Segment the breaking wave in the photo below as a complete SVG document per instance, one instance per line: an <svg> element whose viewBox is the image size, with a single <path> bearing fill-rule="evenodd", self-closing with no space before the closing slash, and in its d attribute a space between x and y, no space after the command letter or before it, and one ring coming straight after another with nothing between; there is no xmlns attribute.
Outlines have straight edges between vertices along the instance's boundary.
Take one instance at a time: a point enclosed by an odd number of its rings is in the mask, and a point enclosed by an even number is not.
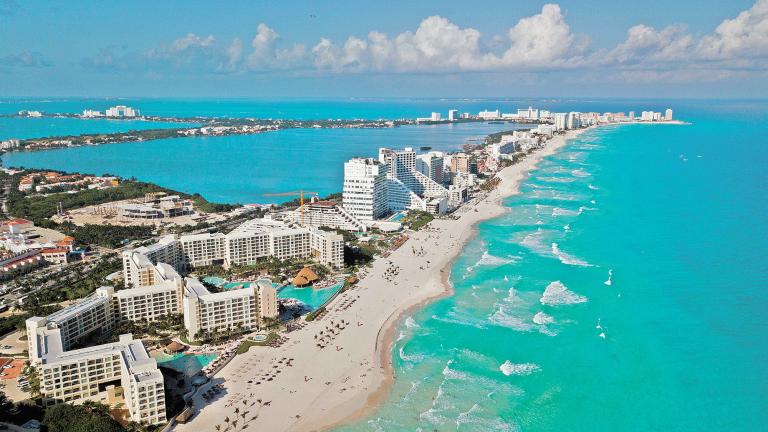
<svg viewBox="0 0 768 432"><path fill-rule="evenodd" d="M543 255L549 253L547 245L543 241L544 230L539 229L532 233L527 234L520 242L521 245L525 247L538 254Z"/></svg>
<svg viewBox="0 0 768 432"><path fill-rule="evenodd" d="M573 176L582 178L591 176L591 174L584 170L580 168L572 171L571 172L571 173Z"/></svg>
<svg viewBox="0 0 768 432"><path fill-rule="evenodd" d="M413 363L422 361L425 359L425 355L421 354L405 354L403 345L401 346L399 350L399 354L400 358L404 361Z"/></svg>
<svg viewBox="0 0 768 432"><path fill-rule="evenodd" d="M419 328L420 326L421 325L417 324L413 318L409 316L409 317L406 318L405 323L406 328Z"/></svg>
<svg viewBox="0 0 768 432"><path fill-rule="evenodd" d="M543 325L550 324L555 322L555 319L551 316L545 313L540 311L535 314L533 318L533 322L539 325Z"/></svg>
<svg viewBox="0 0 768 432"><path fill-rule="evenodd" d="M503 364L499 366L499 369L504 375L509 376L513 375L518 376L523 376L532 374L541 370L540 366L534 363L522 363L518 364L512 363L507 359Z"/></svg>
<svg viewBox="0 0 768 432"><path fill-rule="evenodd" d="M559 281L552 282L546 287L544 292L540 299L541 304L550 306L567 305L587 302L587 297L579 295L571 291L563 284Z"/></svg>
<svg viewBox="0 0 768 432"><path fill-rule="evenodd" d="M471 272L475 270L478 266L500 266L513 263L519 261L520 257L516 256L511 256L506 258L506 259L489 254L488 251L484 251L482 257L473 265L466 268L467 272Z"/></svg>
<svg viewBox="0 0 768 432"><path fill-rule="evenodd" d="M572 178L562 177L537 177L537 179L544 182L553 183L569 183L574 181L576 180Z"/></svg>
<svg viewBox="0 0 768 432"><path fill-rule="evenodd" d="M563 216L576 216L581 214L582 210L582 207L578 210L571 210L558 207L554 207L552 210L552 214L550 214L554 217Z"/></svg>
<svg viewBox="0 0 768 432"><path fill-rule="evenodd" d="M568 265L572 265L586 267L591 267L592 264L566 253L560 250L557 243L553 242L551 245L551 250L552 254L556 257L563 263Z"/></svg>
<svg viewBox="0 0 768 432"><path fill-rule="evenodd" d="M445 316L432 315L432 319L443 322L453 324L465 326L469 326L474 327L480 329L484 329L485 327L484 323L471 315L458 313L454 310L450 310Z"/></svg>

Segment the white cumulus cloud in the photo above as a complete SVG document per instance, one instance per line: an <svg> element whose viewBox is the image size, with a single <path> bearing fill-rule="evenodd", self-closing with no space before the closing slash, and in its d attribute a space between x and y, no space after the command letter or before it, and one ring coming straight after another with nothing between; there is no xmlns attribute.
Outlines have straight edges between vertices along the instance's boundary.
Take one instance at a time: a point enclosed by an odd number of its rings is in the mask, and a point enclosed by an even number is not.
<svg viewBox="0 0 768 432"><path fill-rule="evenodd" d="M212 35L205 36L189 33L167 44L145 51L139 56L119 56L110 51L88 64L127 64L138 57L142 67L157 67L157 73L165 66L222 73L256 73L279 71L298 74L387 73L455 74L465 72L492 72L532 77L538 72L569 70L586 78L597 73L606 73L630 81L647 81L724 80L750 73L765 74L768 67L768 0L757 0L753 6L734 17L724 20L714 29L702 35L690 33L685 25L677 24L658 29L642 23L629 27L624 40L609 49L591 50L589 37L573 32L561 7L556 4L545 4L538 13L518 20L502 33L485 35L478 29L462 26L442 16L430 16L422 20L415 29L389 35L373 29L365 36L351 35L340 41L323 38L313 44L285 41L277 31L264 23L258 24L249 44L237 37L229 43L221 43Z"/></svg>
<svg viewBox="0 0 768 432"><path fill-rule="evenodd" d="M524 18L508 30L507 39L495 37L488 40L492 45L503 48L503 55L497 55L483 45L481 32L473 28L463 28L441 16L430 16L422 21L415 32L406 31L391 37L381 32L371 31L364 40L351 35L343 45L338 45L327 39L323 39L313 48L314 64L319 68L340 72L345 71L357 72L362 71L427 72L500 70L514 68L553 68L567 65L575 61L578 51L583 51L584 46L576 43L585 41L572 33L559 6L554 4L546 4L539 14Z"/></svg>

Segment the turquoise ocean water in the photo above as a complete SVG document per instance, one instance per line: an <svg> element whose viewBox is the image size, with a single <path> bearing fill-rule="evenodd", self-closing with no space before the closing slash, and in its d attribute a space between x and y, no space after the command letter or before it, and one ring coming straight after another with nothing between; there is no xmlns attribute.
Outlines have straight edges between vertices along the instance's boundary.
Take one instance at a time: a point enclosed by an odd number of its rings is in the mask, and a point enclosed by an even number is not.
<svg viewBox="0 0 768 432"><path fill-rule="evenodd" d="M768 101L554 101L538 100L530 104L558 110L636 111L671 107L691 126L645 125L610 127L589 131L540 164L521 188L522 193L504 201L511 210L501 217L484 222L451 269L456 293L414 313L400 325L392 353L396 380L387 401L370 417L339 430L346 431L726 431L763 430L768 424L768 346L765 335L768 324L768 231L765 227L768 213ZM373 155L377 146L459 146L466 138L488 133L489 126L469 131L436 128L365 131L287 131L242 141L231 139L142 143L6 155L3 163L97 172L104 171L143 178L222 201L261 202L260 191L311 186L337 192L342 172L338 162L351 154ZM300 113L320 113L327 117L409 117L457 103L461 109L526 106L528 101L410 102L276 102L270 112L268 102L148 101L149 108L172 110L172 106L200 114L223 115L263 113L298 118ZM71 101L45 102L82 111L83 106ZM171 175L152 173L171 167Z"/></svg>
<svg viewBox="0 0 768 432"><path fill-rule="evenodd" d="M406 318L393 349L395 383L387 402L371 417L340 431L404 430L439 431L729 431L764 430L768 424L768 343L764 333L768 323L768 241L767 230L768 200L766 103L692 104L685 118L694 124L686 126L641 125L603 128L584 134L559 153L546 159L523 185L521 195L507 199L508 214L481 224L477 238L470 242L451 270L456 293Z"/></svg>

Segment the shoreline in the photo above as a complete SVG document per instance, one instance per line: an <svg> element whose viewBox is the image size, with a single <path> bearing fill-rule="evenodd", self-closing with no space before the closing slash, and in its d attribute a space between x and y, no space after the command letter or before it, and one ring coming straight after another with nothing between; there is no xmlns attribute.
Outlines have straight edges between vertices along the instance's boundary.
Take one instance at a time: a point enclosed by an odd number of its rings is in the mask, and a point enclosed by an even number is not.
<svg viewBox="0 0 768 432"><path fill-rule="evenodd" d="M544 158L556 153L571 140L594 127L569 131L553 138L515 164L496 173L501 181L495 189L478 195L448 217L435 219L421 230L408 233L410 239L387 257L375 259L355 287L340 294L328 306L326 315L286 334L287 342L277 349L253 349L236 357L197 393L193 400L197 412L188 423L176 425L172 430L185 431L214 430L225 418L235 415L234 406L240 402L260 398L268 400L268 405L251 405L250 412L258 414L247 423L249 428L295 431L324 431L359 421L373 414L390 395L395 379L392 352L399 324L416 310L452 293L451 269L467 243L477 235L480 222L502 215L509 209L503 205L503 199L518 193L520 185ZM200 396L209 386L223 384L223 396L213 400L205 400ZM316 342L319 337L331 335L330 341L320 348ZM281 367L283 359L291 359L291 368ZM276 371L284 372L272 379L264 380Z"/></svg>
<svg viewBox="0 0 768 432"><path fill-rule="evenodd" d="M377 339L375 356L382 371L381 384L366 396L365 406L360 407L341 418L315 429L297 429L311 431L317 430L326 431L359 421L375 412L389 395L395 379L394 373L392 351L395 341L395 332L401 321L417 310L421 309L443 298L453 295L454 287L450 279L452 268L465 246L479 234L478 224L500 216L510 210L502 204L504 199L519 194L519 188L521 184L537 166L541 160L556 153L571 140L594 127L571 131L553 138L546 143L544 147L529 154L517 164L505 168L496 174L502 178L502 183L493 191L484 197L483 201L492 206L468 226L469 232L462 236L459 247L440 270L442 291L430 294L414 304L406 305L392 313L380 331ZM344 405L335 408L340 411L344 411ZM501 190L506 186L507 190Z"/></svg>

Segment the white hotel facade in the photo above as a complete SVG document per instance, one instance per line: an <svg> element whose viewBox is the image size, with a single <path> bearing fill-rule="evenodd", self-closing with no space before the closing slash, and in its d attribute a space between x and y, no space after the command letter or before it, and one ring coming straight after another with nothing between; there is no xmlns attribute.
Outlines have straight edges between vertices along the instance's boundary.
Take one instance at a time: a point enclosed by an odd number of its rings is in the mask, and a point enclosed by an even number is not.
<svg viewBox="0 0 768 432"><path fill-rule="evenodd" d="M118 342L104 344L78 349L69 349L77 342L88 336L111 329L117 316L113 309L114 295L112 287L102 287L93 295L47 317L31 317L26 322L30 363L38 369L41 392L45 404L64 402L78 403L87 400L105 401L110 388L119 385L123 390L124 403L133 421L150 424L163 423L166 419L163 377L154 359L149 357L145 348L140 340L133 340L132 335L121 335Z"/></svg>
<svg viewBox="0 0 768 432"><path fill-rule="evenodd" d="M436 153L417 156L415 151L411 148L396 150L380 148L378 161L372 158L354 158L344 164L343 207L356 218L364 222L371 222L393 212L410 209L441 213L446 212L449 192L440 183L442 179L442 167L436 168L442 161L442 156Z"/></svg>
<svg viewBox="0 0 768 432"><path fill-rule="evenodd" d="M186 278L183 302L184 324L190 336L194 337L201 332L210 332L228 329L251 329L257 327L264 319L277 317L277 291L269 280L260 280L246 288L234 289L218 293L212 293L196 279Z"/></svg>

